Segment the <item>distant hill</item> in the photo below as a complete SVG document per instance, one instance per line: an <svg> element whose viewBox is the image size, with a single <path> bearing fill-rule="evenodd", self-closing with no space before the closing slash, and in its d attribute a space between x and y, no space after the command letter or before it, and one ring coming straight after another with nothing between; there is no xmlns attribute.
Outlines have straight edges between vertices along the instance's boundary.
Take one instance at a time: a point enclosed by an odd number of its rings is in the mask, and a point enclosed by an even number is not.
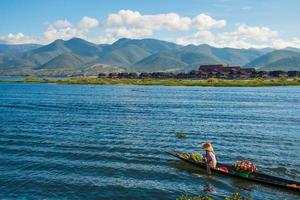
<svg viewBox="0 0 300 200"><path fill-rule="evenodd" d="M139 47L145 50L146 51L153 53L159 52L161 51L172 50L180 48L181 46L174 43L169 42L155 39L131 39L123 38L121 39L120 39L111 45L106 46L105 51L109 51L120 48L125 47L130 45L134 45Z"/></svg>
<svg viewBox="0 0 300 200"><path fill-rule="evenodd" d="M291 56L293 57L284 58L272 63L265 67L262 67L261 70L271 71L274 70L294 71L300 71L300 56Z"/></svg>
<svg viewBox="0 0 300 200"><path fill-rule="evenodd" d="M77 73L83 69L89 67L87 63L97 64L93 61L98 58L98 54L101 52L101 48L97 45L78 38L74 38L67 41L61 40L57 40L47 45L27 51L21 54L17 57L14 57L9 60L5 60L0 63L0 74L12 74L16 73L18 74L23 72L23 70L25 74L39 74L39 70L44 75L48 69L50 74L55 75L55 69L60 75L65 70L72 74L72 72Z"/></svg>
<svg viewBox="0 0 300 200"><path fill-rule="evenodd" d="M25 52L41 47L43 45L33 44L26 44L14 45L4 44L0 44L0 75L2 71L6 71L8 69L12 69L10 70L16 71L17 68L24 68L24 65L30 64L31 63L26 60L23 60L22 58L22 54ZM5 70L4 68L5 65Z"/></svg>
<svg viewBox="0 0 300 200"><path fill-rule="evenodd" d="M151 52L147 51L147 50L133 44L128 44L130 45L121 46L118 48L104 48L102 53L99 54L98 57L97 61L101 63L110 64L110 65L127 67L133 64L146 57L151 55Z"/></svg>
<svg viewBox="0 0 300 200"><path fill-rule="evenodd" d="M66 41L59 39L47 45L26 44L22 45L10 45L4 44L0 45L0 75L50 75L54 76L84 74L95 75L100 72L129 71L139 72L166 71L189 71L203 64L216 64L250 66L267 70L278 69L288 70L295 69L299 69L299 49L293 48L288 48L288 50L274 50L270 48L260 49L249 49L217 48L206 44L198 45L190 45L184 46L165 41L153 39L132 39L122 38L112 44L94 44L79 38L73 38Z"/></svg>
<svg viewBox="0 0 300 200"><path fill-rule="evenodd" d="M184 70L185 67L187 67L187 64L167 53L156 53L136 63L132 66L131 66L129 70L132 71L143 72L143 71L147 72L156 71L173 71Z"/></svg>
<svg viewBox="0 0 300 200"><path fill-rule="evenodd" d="M286 47L284 50L294 51L300 53L300 49L292 47Z"/></svg>
<svg viewBox="0 0 300 200"><path fill-rule="evenodd" d="M62 54L57 56L49 61L41 65L34 68L35 70L44 69L59 69L64 68L69 69L82 67L80 66L84 65L84 63L85 61L79 56L74 55L76 54L69 54L65 53L67 54Z"/></svg>
<svg viewBox="0 0 300 200"><path fill-rule="evenodd" d="M205 54L200 52L185 51L179 50L175 50L171 51L165 51L153 54L150 56L134 64L133 65L130 69L133 71L187 71L198 68L199 66L200 65L205 64L222 63L222 61L217 58Z"/></svg>
<svg viewBox="0 0 300 200"><path fill-rule="evenodd" d="M267 71L276 70L286 70L284 71L293 70L300 70L300 63L299 61L300 57L300 53L296 52L297 51L283 50L276 50L255 59L246 65L246 66L258 68L262 70L269 70Z"/></svg>
<svg viewBox="0 0 300 200"><path fill-rule="evenodd" d="M219 48L213 47L205 44L203 45L199 45L198 47L198 51L202 52L217 58L221 60L225 63L231 65L244 65L254 59L264 54L260 50L254 49L244 49L224 48Z"/></svg>
<svg viewBox="0 0 300 200"><path fill-rule="evenodd" d="M7 54L5 55L11 54L15 54L13 55L21 53L38 48L42 46L43 45L35 44L28 44L12 45L4 44L0 44L0 55L3 54Z"/></svg>

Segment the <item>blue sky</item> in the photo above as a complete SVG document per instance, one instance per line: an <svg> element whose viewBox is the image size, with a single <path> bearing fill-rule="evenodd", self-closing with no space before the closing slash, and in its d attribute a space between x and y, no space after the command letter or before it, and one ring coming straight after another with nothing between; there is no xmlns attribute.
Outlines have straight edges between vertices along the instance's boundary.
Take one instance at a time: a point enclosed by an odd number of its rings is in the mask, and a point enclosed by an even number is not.
<svg viewBox="0 0 300 200"><path fill-rule="evenodd" d="M154 38L166 40L182 44L197 44L206 43L216 46L225 46L242 48L271 46L277 48L283 48L287 46L300 47L300 0L294 0L171 0L154 0L148 1L134 0L30 0L0 0L0 7L0 42L5 43L49 43L58 38L67 39L74 37L80 37L96 43L110 43L122 37L139 38Z"/></svg>

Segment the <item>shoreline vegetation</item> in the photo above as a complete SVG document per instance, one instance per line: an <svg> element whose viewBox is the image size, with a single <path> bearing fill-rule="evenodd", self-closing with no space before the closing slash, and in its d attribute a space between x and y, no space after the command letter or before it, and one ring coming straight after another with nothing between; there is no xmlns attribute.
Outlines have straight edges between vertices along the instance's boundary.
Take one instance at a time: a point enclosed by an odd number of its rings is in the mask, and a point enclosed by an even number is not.
<svg viewBox="0 0 300 200"><path fill-rule="evenodd" d="M251 87L274 86L300 86L300 78L286 79L288 78L278 78L268 79L264 78L246 79L234 79L228 80L215 78L201 79L127 79L107 78L85 77L73 77L68 79L64 79L38 78L29 76L21 80L0 80L0 82L28 83L43 83L66 84L82 84L105 85L150 85L173 86L192 86L215 87Z"/></svg>

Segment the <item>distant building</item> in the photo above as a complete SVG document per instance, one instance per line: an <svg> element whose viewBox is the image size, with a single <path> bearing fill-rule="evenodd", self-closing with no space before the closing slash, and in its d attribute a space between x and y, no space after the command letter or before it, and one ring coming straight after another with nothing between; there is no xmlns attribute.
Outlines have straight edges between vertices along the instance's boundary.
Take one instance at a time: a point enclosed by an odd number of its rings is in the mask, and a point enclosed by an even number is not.
<svg viewBox="0 0 300 200"><path fill-rule="evenodd" d="M298 71L288 71L288 77L298 77L300 74L300 72Z"/></svg>
<svg viewBox="0 0 300 200"><path fill-rule="evenodd" d="M99 73L98 76L100 78L125 79L148 79L146 78L155 79L205 79L209 78L232 79L238 79L261 78L283 78L300 77L300 71L287 71L289 72L281 71L269 71L271 72L263 71L256 71L255 68L243 68L239 66L224 66L220 64L216 64L214 65L201 65L197 70L193 70L187 73L185 72L171 73L173 72L143 72L141 73L127 72L111 73L107 74L103 73Z"/></svg>
<svg viewBox="0 0 300 200"><path fill-rule="evenodd" d="M107 76L107 74L105 73L99 73L98 76L98 78L106 78Z"/></svg>
<svg viewBox="0 0 300 200"><path fill-rule="evenodd" d="M199 68L199 72L203 74L207 74L209 76L207 77L220 78L248 78L254 76L255 72L255 69L253 68L242 68L239 66L224 66L220 64L216 65L201 65Z"/></svg>
<svg viewBox="0 0 300 200"><path fill-rule="evenodd" d="M257 72L256 73L256 77L259 78L268 78L268 72L266 71L259 71Z"/></svg>
<svg viewBox="0 0 300 200"><path fill-rule="evenodd" d="M274 77L280 78L284 78L288 77L288 73L284 71L278 70L274 71L270 71L269 73L269 76Z"/></svg>
<svg viewBox="0 0 300 200"><path fill-rule="evenodd" d="M223 65L221 64L218 64L214 65L202 65L199 67L199 71L202 72L207 72L218 71L223 68Z"/></svg>

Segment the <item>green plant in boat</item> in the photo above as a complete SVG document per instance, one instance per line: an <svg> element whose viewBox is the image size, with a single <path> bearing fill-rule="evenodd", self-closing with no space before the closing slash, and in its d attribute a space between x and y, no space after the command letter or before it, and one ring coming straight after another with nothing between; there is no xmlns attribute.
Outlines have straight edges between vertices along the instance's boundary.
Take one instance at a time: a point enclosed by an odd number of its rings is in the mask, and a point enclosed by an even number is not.
<svg viewBox="0 0 300 200"><path fill-rule="evenodd" d="M178 139L182 139L187 137L187 134L183 132L176 132L176 136Z"/></svg>
<svg viewBox="0 0 300 200"><path fill-rule="evenodd" d="M191 156L190 157L193 161L198 162L202 162L203 160L203 155L199 153L191 153Z"/></svg>

